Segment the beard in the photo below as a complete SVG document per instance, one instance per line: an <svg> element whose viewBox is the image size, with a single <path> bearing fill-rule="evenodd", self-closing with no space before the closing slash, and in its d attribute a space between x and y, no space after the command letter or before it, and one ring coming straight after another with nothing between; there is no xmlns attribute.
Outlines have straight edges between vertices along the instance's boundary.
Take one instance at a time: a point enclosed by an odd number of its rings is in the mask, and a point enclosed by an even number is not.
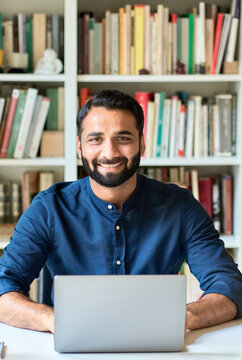
<svg viewBox="0 0 242 360"><path fill-rule="evenodd" d="M116 187L123 184L125 182L135 174L139 167L140 161L140 150L131 160L130 166L128 166L128 159L125 157L116 157L111 160L104 159L100 160L95 159L92 161L93 171L90 167L88 160L81 154L81 157L84 171L95 181L99 184L103 186L110 187ZM120 163L120 162L124 163L124 168L121 172L117 174L107 173L106 175L102 175L98 170L98 164L108 164L108 165Z"/></svg>

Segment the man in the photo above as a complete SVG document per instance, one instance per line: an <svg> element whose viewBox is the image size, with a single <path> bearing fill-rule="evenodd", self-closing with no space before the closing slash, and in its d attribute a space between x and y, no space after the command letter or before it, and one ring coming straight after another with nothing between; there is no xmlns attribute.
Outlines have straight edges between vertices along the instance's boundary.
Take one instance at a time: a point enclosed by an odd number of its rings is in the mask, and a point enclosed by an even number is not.
<svg viewBox="0 0 242 360"><path fill-rule="evenodd" d="M242 277L232 259L226 252L209 216L188 190L182 189L175 185L161 183L137 174L140 158L144 154L145 148L143 133L143 112L138 103L131 97L118 91L110 91L102 92L86 103L79 112L77 122L78 128L77 151L89 176L79 181L55 184L49 189L36 196L31 205L21 217L16 227L10 243L0 261L0 321L15 326L44 331L54 332L54 319L53 308L44 305L31 302L27 296L29 285L46 262L52 276L61 274L177 274L185 258L200 283L205 295L199 301L187 305L186 318L186 329L193 329L210 326L242 316Z"/></svg>

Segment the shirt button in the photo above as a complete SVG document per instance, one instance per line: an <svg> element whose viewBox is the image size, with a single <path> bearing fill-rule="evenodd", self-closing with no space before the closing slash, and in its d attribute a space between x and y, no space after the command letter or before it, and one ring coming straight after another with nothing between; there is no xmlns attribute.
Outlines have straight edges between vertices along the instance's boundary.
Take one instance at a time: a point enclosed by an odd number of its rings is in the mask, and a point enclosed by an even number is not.
<svg viewBox="0 0 242 360"><path fill-rule="evenodd" d="M117 260L116 263L119 267L121 265L121 261L119 260Z"/></svg>
<svg viewBox="0 0 242 360"><path fill-rule="evenodd" d="M120 226L118 224L116 227L116 230L120 230Z"/></svg>
<svg viewBox="0 0 242 360"><path fill-rule="evenodd" d="M112 205L109 204L108 207L108 209L112 210L110 209L112 209Z"/></svg>

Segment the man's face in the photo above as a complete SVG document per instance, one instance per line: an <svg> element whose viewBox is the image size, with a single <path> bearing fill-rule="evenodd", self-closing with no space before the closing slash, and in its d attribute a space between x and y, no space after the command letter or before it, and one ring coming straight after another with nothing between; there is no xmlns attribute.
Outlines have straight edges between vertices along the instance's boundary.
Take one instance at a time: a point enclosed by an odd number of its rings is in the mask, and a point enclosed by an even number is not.
<svg viewBox="0 0 242 360"><path fill-rule="evenodd" d="M122 184L135 174L138 168L140 160L140 156L143 155L145 147L143 137L139 142L139 133L136 124L136 120L133 114L128 111L118 110L108 110L103 107L98 107L90 110L87 116L83 121L82 126L81 143L77 138L77 151L82 160L84 169L92 179L101 185L109 187L115 187Z"/></svg>

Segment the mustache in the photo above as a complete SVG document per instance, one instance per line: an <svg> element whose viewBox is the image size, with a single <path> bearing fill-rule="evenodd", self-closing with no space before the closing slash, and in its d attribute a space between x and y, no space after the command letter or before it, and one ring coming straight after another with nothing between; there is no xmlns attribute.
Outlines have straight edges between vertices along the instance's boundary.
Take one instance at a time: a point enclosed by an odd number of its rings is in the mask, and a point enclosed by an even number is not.
<svg viewBox="0 0 242 360"><path fill-rule="evenodd" d="M110 165L122 162L127 163L128 161L129 160L125 157L115 157L111 159L99 159L101 160L94 159L93 162L94 165L99 164Z"/></svg>

